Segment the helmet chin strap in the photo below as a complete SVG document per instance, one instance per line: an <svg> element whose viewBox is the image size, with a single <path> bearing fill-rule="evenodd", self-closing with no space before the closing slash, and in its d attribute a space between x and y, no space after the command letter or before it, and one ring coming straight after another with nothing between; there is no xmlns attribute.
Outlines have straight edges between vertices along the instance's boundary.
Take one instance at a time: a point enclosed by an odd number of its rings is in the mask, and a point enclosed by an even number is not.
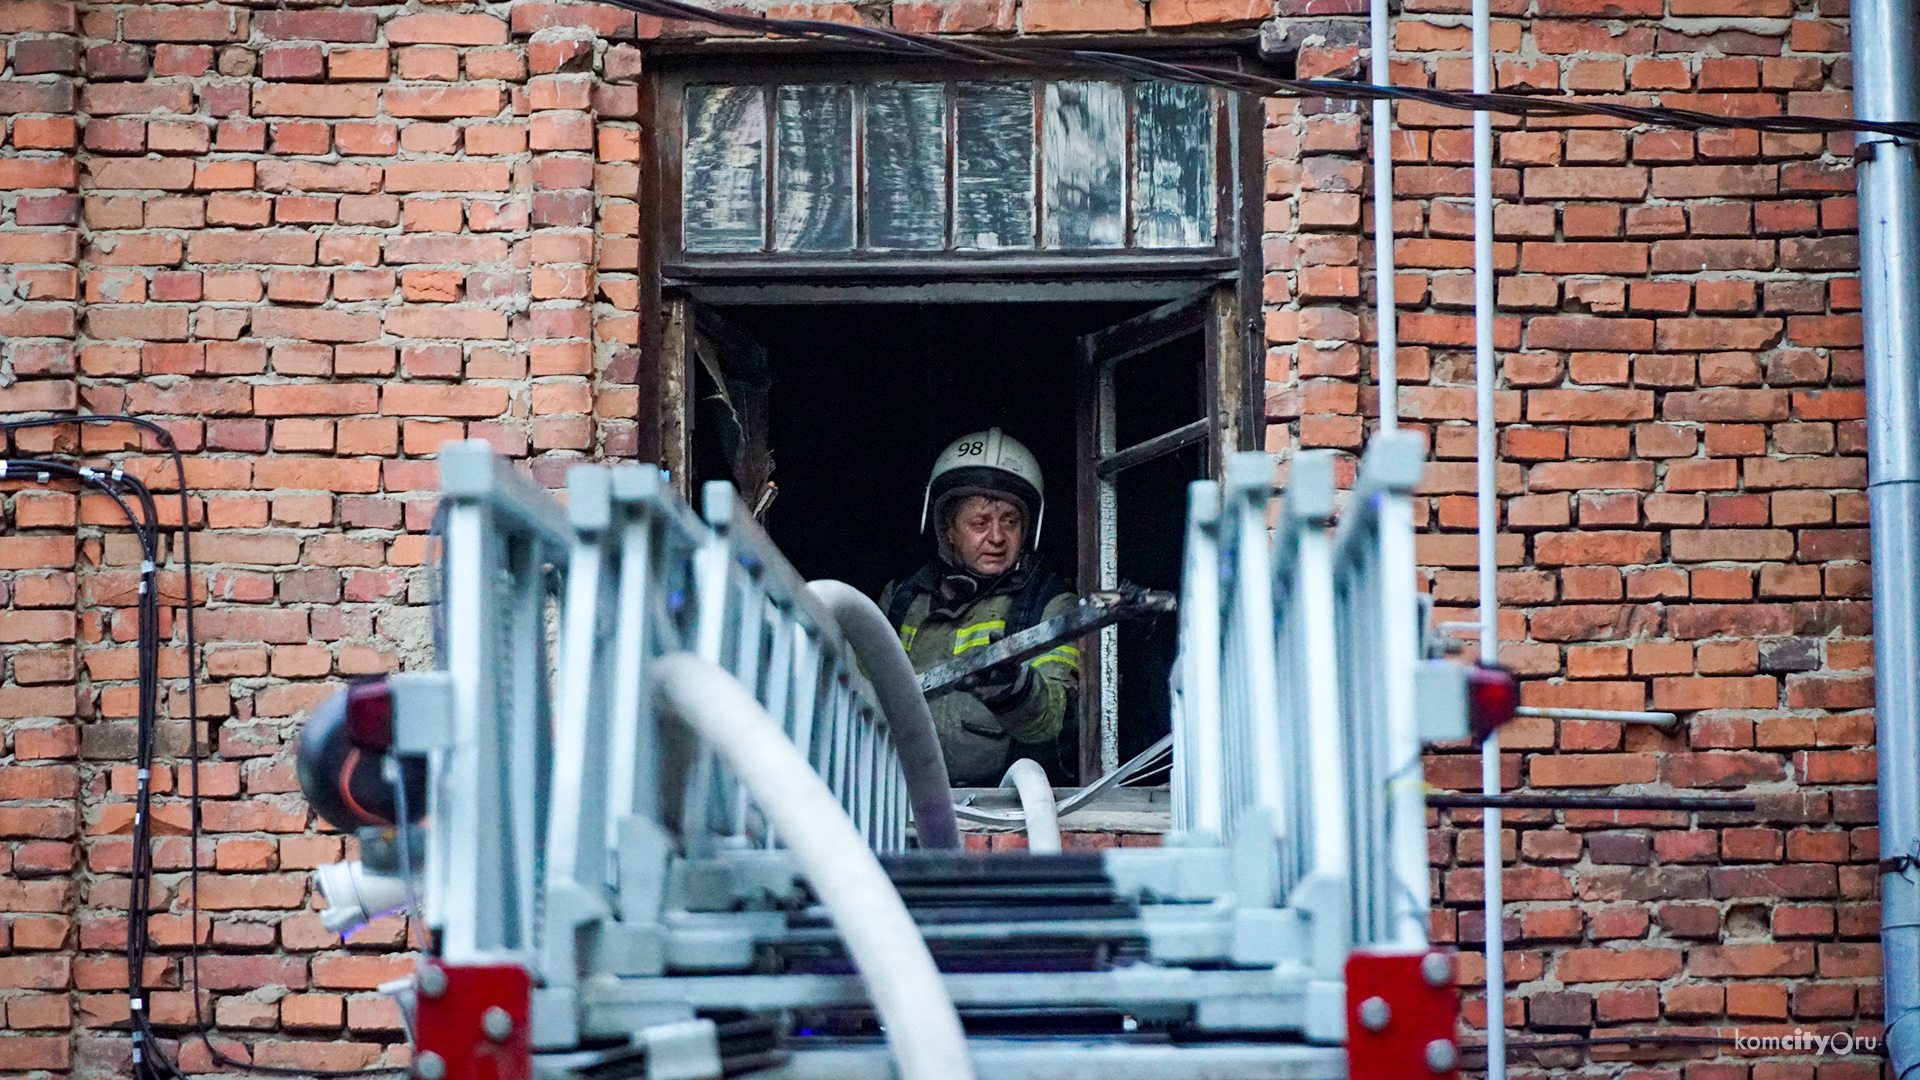
<svg viewBox="0 0 1920 1080"><path fill-rule="evenodd" d="M1029 569L1030 553L1024 551L1014 564L1000 574L988 575L958 564L944 554L940 558L944 571L932 600L932 614L946 618L955 617L977 598L990 594L1004 581L1017 577Z"/></svg>

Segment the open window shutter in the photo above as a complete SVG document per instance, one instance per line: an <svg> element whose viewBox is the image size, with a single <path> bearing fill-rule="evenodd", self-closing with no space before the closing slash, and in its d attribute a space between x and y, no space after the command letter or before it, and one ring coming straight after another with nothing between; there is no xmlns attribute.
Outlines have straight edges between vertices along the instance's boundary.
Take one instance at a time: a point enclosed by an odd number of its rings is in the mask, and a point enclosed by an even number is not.
<svg viewBox="0 0 1920 1080"><path fill-rule="evenodd" d="M1222 352L1235 351L1230 288L1203 290L1081 338L1078 493L1080 549L1078 580L1082 591L1111 590L1139 571L1123 566L1119 533L1124 525L1131 537L1154 527L1153 521L1123 521L1122 476L1185 451L1203 475L1217 475L1222 454L1239 447L1238 399L1222 401ZM1117 626L1101 630L1084 667L1079 739L1080 781L1087 784L1126 757L1120 736L1123 632ZM1135 366L1151 365L1173 381L1187 380L1180 394L1154 394L1128 385ZM1159 663L1133 658L1125 665L1128 680L1165 679ZM1184 501L1184 484L1160 468L1152 482L1168 489L1159 496ZM1177 589L1178 535L1173 534L1174 580L1134 580L1149 587Z"/></svg>
<svg viewBox="0 0 1920 1080"><path fill-rule="evenodd" d="M709 307L679 296L668 300L663 354L669 386L661 421L661 465L671 473L676 489L691 501L702 447L724 459L726 474L757 517L763 515L773 496L773 459L769 439L771 389L766 351L758 342Z"/></svg>

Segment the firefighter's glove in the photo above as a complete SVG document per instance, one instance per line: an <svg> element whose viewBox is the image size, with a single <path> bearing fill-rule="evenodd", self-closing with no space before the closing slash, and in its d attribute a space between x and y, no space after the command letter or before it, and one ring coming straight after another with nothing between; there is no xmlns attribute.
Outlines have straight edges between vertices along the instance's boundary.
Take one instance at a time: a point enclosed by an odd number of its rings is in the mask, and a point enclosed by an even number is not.
<svg viewBox="0 0 1920 1080"><path fill-rule="evenodd" d="M1033 685L1032 669L1022 661L988 669L977 676L973 690L984 704L996 711L1008 711L1026 699Z"/></svg>

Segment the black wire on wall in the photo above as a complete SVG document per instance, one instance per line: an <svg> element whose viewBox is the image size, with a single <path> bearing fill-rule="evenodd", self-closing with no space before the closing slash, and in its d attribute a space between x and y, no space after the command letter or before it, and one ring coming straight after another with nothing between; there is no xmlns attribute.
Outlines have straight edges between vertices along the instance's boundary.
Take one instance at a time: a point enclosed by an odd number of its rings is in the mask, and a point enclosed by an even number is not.
<svg viewBox="0 0 1920 1080"><path fill-rule="evenodd" d="M167 428L146 419L121 415L93 415L0 422L0 481L73 484L109 496L136 533L141 553L136 601L137 623L135 810L132 824L126 950L134 1080L187 1080L187 1074L169 1057L152 1025L144 968L152 945L149 928L153 899L151 778L160 722L159 658L161 650L159 569L164 562L157 506L149 486L119 467L100 469L40 458L15 458L5 441L15 431L71 425L131 425L153 437L172 460L180 518L177 530L183 574L182 618L186 656L189 748L189 931L188 988L193 1000L194 1033L217 1066L263 1074L293 1076L374 1076L406 1071L400 1068L329 1070L264 1066L233 1058L214 1044L201 992L199 878L203 832L199 766L198 655L191 542L191 505L181 453Z"/></svg>
<svg viewBox="0 0 1920 1080"><path fill-rule="evenodd" d="M1637 106L1595 99L1550 95L1482 94L1331 79L1281 79L1209 65L1181 64L1110 51L1023 43L992 46L893 29L808 20L778 19L734 11L713 10L679 0L601 0L606 3L644 15L701 23L749 33L851 46L866 51L903 58L940 59L969 64L1062 66L1220 88L1261 97L1412 101L1455 110L1484 111L1524 117L1606 116L1631 123L1689 130L1742 129L1771 133L1870 133L1920 141L1920 121L1886 122L1789 114L1768 116L1727 115L1661 106Z"/></svg>

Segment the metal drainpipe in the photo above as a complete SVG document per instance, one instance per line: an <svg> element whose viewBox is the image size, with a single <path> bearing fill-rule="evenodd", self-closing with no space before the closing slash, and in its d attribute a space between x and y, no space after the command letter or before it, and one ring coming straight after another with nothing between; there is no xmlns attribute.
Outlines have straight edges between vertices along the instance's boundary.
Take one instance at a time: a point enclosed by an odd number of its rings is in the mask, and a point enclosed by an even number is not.
<svg viewBox="0 0 1920 1080"><path fill-rule="evenodd" d="M1473 115L1473 141L1476 427L1477 565L1481 662L1498 664L1497 537L1499 512L1497 499L1495 401L1498 362L1494 344L1495 272L1493 255L1492 140L1491 113L1477 110ZM1483 810L1483 900L1486 1006L1487 1080L1505 1080L1507 1073L1505 1020L1502 814L1496 807ZM1489 93L1492 85L1489 0L1471 0L1472 86L1475 93ZM1501 793L1500 737L1495 731L1482 744L1482 782L1485 795Z"/></svg>
<svg viewBox="0 0 1920 1080"><path fill-rule="evenodd" d="M1920 193L1916 193L1916 147L1882 135L1857 135L1860 261L1864 312L1876 695L1880 851L1885 860L1920 856L1920 572L1920 353ZM1915 0L1855 0L1852 10L1855 115L1862 120L1920 120L1920 96L1913 69L1917 53ZM1909 865L1881 877L1886 1038L1894 1076L1902 1080L1920 1068L1920 868Z"/></svg>
<svg viewBox="0 0 1920 1080"><path fill-rule="evenodd" d="M1393 104L1382 99L1372 103L1372 134L1376 300L1376 333L1380 426L1382 432L1396 430L1398 421L1397 340L1391 139ZM1370 0L1370 79L1375 85L1388 86L1391 82L1388 0Z"/></svg>

